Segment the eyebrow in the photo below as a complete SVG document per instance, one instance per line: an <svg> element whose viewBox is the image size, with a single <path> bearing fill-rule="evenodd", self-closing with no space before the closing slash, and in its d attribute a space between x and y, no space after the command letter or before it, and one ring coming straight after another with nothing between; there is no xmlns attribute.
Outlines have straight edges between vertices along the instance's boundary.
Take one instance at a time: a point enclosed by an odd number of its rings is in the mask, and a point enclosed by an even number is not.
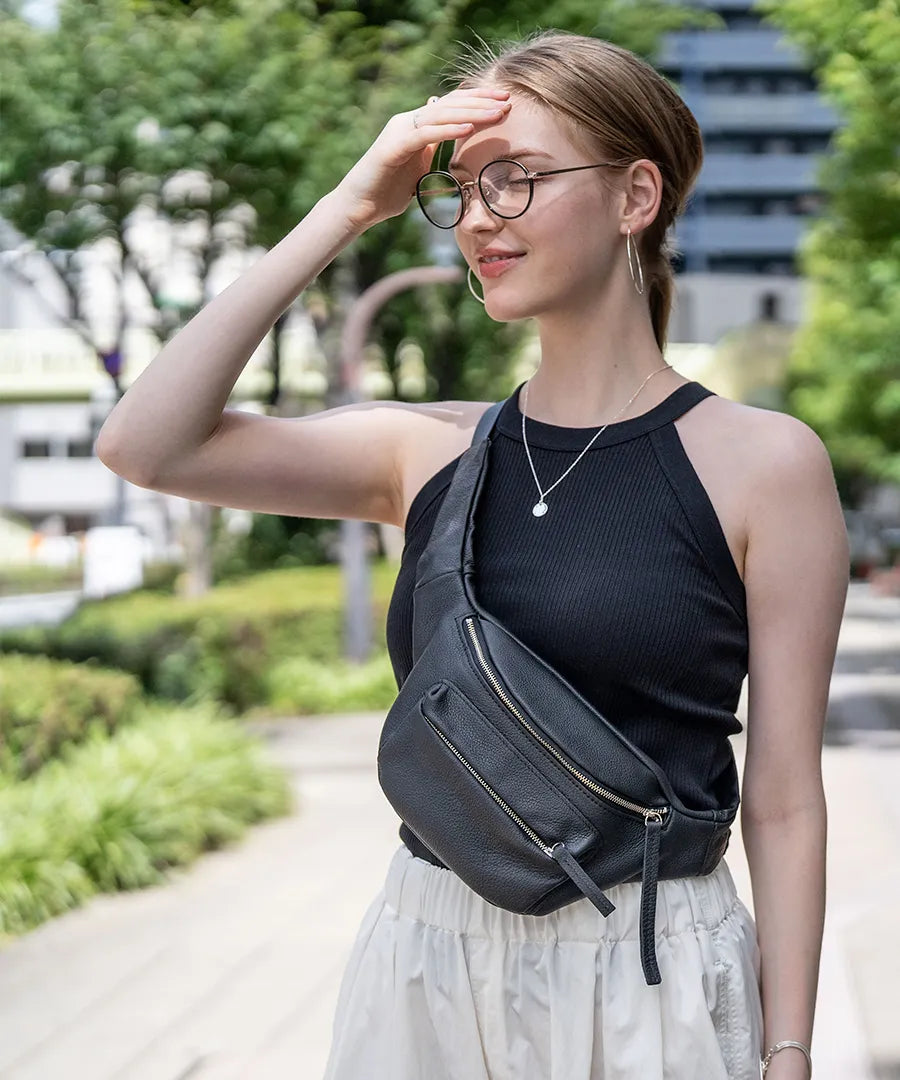
<svg viewBox="0 0 900 1080"><path fill-rule="evenodd" d="M524 157L532 157L536 156L548 158L551 157L547 152L535 149L527 149L527 148L511 152L503 157L515 160ZM457 160L451 160L447 166L447 170L454 170L469 171Z"/></svg>

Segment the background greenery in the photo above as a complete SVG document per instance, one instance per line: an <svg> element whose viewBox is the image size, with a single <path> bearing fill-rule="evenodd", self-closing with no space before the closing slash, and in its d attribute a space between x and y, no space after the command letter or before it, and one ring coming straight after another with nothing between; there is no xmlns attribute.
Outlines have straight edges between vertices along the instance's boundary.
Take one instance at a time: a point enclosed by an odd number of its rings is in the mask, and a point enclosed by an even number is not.
<svg viewBox="0 0 900 1080"><path fill-rule="evenodd" d="M811 228L801 253L801 269L810 282L810 315L796 335L789 378L788 407L819 432L830 451L842 490L849 497L860 496L869 482L878 479L900 483L900 170L900 8L895 0L765 0L760 8L804 51L817 75L822 93L834 104L843 120L821 169L820 182L827 197L826 211Z"/></svg>
<svg viewBox="0 0 900 1080"><path fill-rule="evenodd" d="M122 294L126 272L142 281L154 313L152 328L163 344L209 299L209 271L224 252L257 253L279 241L345 173L393 112L412 108L443 87L442 75L466 45L550 26L609 38L652 60L662 31L720 24L714 15L658 0L519 0L499 6L476 0L353 3L289 0L61 0L58 29L39 30L21 18L19 0L0 0L5 135L0 147L0 210L55 270L71 301L69 321L117 384L128 312ZM343 602L333 523L256 514L246 537L224 537L221 520L212 534L216 588L190 602L173 594L177 569L155 566L145 591L86 604L60 626L6 632L0 644L0 937L21 932L105 889L140 887L208 848L235 839L248 824L292 807L286 777L265 763L247 720L259 715L388 708L397 690L384 645L385 619L397 566L381 558L372 564L375 653L365 666L342 663ZM843 121L821 175L828 201L804 248L803 265L813 288L810 317L793 344L787 404L826 439L844 492L900 475L900 27L896 0L765 0L769 18L801 46ZM508 392L508 370L525 328L492 323L462 285L397 296L379 315L372 332L397 398L403 397L398 356L406 343L418 344L425 359L427 397L495 400ZM380 224L347 249L298 300L312 322L328 379L326 406L335 402L339 334L354 298L387 273L430 260L416 212ZM168 293L165 273L134 246L129 221L136 211L154 214L195 270L197 299L181 302ZM103 320L82 289L82 253L102 238L117 255ZM280 318L274 329L269 407L286 414L294 407L280 391ZM188 169L205 182L190 194L179 183ZM9 269L30 281L25 261Z"/></svg>
<svg viewBox="0 0 900 1080"><path fill-rule="evenodd" d="M343 582L339 565L310 566L299 570L272 570L217 587L190 603L176 596L149 590L82 603L72 616L55 626L0 631L0 652L16 652L72 661L91 661L132 674L146 693L167 700L188 703L211 700L237 714L275 704L280 712L340 711L345 708L386 708L398 690L386 657L385 628L388 605L397 570L396 564L382 559L371 566L372 595L373 663L346 679L351 666L343 663ZM328 695L321 686L330 679L334 687Z"/></svg>

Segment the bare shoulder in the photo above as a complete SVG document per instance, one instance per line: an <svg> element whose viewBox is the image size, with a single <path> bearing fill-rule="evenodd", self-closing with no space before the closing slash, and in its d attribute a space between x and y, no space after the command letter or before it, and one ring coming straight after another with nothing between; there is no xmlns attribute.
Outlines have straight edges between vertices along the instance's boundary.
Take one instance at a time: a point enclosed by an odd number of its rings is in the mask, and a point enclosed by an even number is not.
<svg viewBox="0 0 900 1080"><path fill-rule="evenodd" d="M429 479L466 450L470 444L479 420L492 403L460 400L445 400L425 403L404 403L404 426L399 451L399 470L402 487L402 512L401 521L405 525L409 509L417 493Z"/></svg>
<svg viewBox="0 0 900 1080"><path fill-rule="evenodd" d="M747 534L746 580L749 601L773 609L788 597L797 597L797 590L810 590L832 597L835 611L845 588L849 573L849 555L846 528L830 455L824 442L810 426L790 414L733 403L734 432L741 433L741 455L744 463Z"/></svg>
<svg viewBox="0 0 900 1080"><path fill-rule="evenodd" d="M792 415L774 410L747 405L723 399L722 415L729 414L729 425L738 436L739 451L746 462L746 474L751 484L749 495L762 500L789 496L796 485L818 484L830 494L834 494L834 474L828 450L820 437L809 425Z"/></svg>
<svg viewBox="0 0 900 1080"><path fill-rule="evenodd" d="M739 576L747 584L747 554L752 534L762 527L766 508L779 498L790 501L791 484L809 485L809 477L817 476L826 501L833 496L834 485L827 450L813 430L793 416L764 408L746 404L712 393L675 420L681 442L711 502L724 534Z"/></svg>
<svg viewBox="0 0 900 1080"><path fill-rule="evenodd" d="M713 449L735 468L732 475L742 481L743 495L748 499L756 492L770 492L797 476L833 477L828 451L821 439L811 427L792 415L774 410L746 404L718 395L710 395L683 418L690 421L681 432Z"/></svg>

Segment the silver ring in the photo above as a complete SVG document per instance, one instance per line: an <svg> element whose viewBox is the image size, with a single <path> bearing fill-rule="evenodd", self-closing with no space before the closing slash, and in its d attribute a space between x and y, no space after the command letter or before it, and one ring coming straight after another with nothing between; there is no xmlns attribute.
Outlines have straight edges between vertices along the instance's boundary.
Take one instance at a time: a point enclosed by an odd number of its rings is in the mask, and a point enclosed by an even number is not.
<svg viewBox="0 0 900 1080"><path fill-rule="evenodd" d="M413 124L414 128L418 129L418 124L419 114L418 112L413 114Z"/></svg>

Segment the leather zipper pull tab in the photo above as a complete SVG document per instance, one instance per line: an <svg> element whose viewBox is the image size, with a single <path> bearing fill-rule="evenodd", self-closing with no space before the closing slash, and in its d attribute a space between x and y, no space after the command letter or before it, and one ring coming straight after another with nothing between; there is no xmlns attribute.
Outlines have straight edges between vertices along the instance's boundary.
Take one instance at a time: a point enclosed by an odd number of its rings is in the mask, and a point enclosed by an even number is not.
<svg viewBox="0 0 900 1080"><path fill-rule="evenodd" d="M563 842L556 842L549 853L558 863L582 892L604 916L608 916L611 912L615 910L615 906L598 887L569 851Z"/></svg>
<svg viewBox="0 0 900 1080"><path fill-rule="evenodd" d="M645 832L640 915L640 951L645 980L648 985L655 985L661 982L655 947L655 927L660 838L662 826L662 815L656 812L645 814Z"/></svg>

